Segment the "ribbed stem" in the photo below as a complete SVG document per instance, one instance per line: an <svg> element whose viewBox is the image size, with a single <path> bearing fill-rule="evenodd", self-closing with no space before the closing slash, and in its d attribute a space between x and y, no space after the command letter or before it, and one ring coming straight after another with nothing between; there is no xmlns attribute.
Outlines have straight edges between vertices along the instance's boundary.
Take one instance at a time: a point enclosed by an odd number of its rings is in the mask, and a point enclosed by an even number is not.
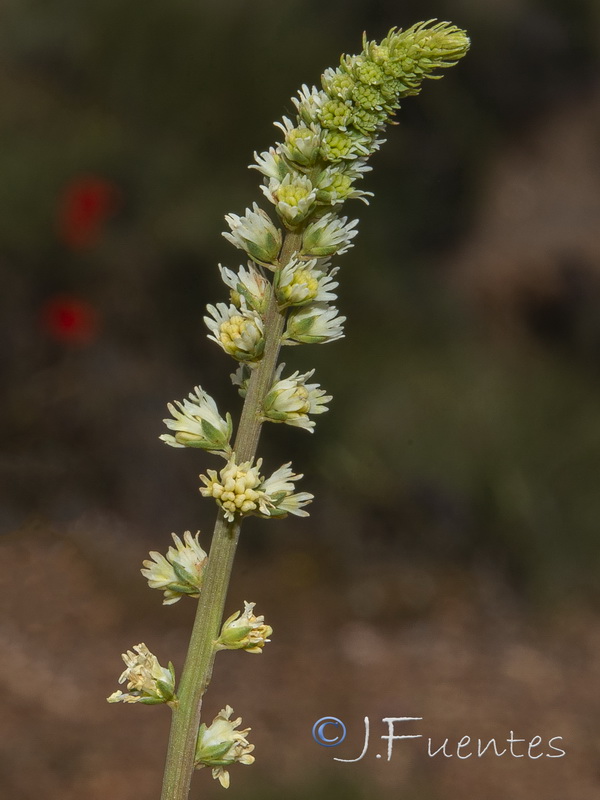
<svg viewBox="0 0 600 800"><path fill-rule="evenodd" d="M194 756L200 720L202 699L211 678L215 655L214 644L219 635L231 572L241 526L241 519L229 524L220 511L216 523L185 664L177 692L179 700L178 707L174 709L162 790L161 800L187 800L194 767ZM280 313L274 293L271 288L264 326L265 346L263 357L251 374L234 447L237 463L255 458L261 429L260 412L264 398L272 385L285 324L285 313ZM301 248L301 233L288 233L284 241L280 261L283 266L287 264L293 254Z"/></svg>

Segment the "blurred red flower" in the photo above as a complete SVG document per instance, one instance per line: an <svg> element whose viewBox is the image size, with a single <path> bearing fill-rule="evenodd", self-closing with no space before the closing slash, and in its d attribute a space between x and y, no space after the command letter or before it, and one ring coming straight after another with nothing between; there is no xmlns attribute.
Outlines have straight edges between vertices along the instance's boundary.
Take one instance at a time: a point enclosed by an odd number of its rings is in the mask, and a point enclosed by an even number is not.
<svg viewBox="0 0 600 800"><path fill-rule="evenodd" d="M53 296L46 300L41 309L41 320L44 330L54 339L62 343L76 345L86 345L91 343L97 336L99 324L98 315L93 306L86 301L73 295L62 294Z"/></svg>
<svg viewBox="0 0 600 800"><path fill-rule="evenodd" d="M98 242L106 222L114 212L117 206L118 192L117 186L104 178L91 176L80 176L71 181L64 189L58 204L58 233L61 240L69 249L78 250L91 248Z"/></svg>

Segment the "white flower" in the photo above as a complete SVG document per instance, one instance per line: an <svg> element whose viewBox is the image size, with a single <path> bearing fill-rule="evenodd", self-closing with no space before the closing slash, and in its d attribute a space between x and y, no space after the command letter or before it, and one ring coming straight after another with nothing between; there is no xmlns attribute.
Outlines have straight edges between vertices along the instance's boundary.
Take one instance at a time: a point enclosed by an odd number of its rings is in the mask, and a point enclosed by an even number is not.
<svg viewBox="0 0 600 800"><path fill-rule="evenodd" d="M229 442L232 431L232 419L228 412L225 419L220 416L215 401L198 385L189 395L189 399L185 399L181 402L177 401L167 406L173 418L162 420L170 430L176 431L175 435L163 434L159 438L170 446L179 448L186 447L196 447L216 452L225 456L231 452Z"/></svg>
<svg viewBox="0 0 600 800"><path fill-rule="evenodd" d="M314 86L310 88L304 83L299 92L297 98L293 97L292 100L302 121L308 125L319 122L319 116L322 106L330 99L324 91L318 89Z"/></svg>
<svg viewBox="0 0 600 800"><path fill-rule="evenodd" d="M204 485L199 491L206 497L213 497L222 509L227 520L232 523L237 516L252 514L269 518L285 516L288 512L301 516L307 516L307 512L301 511L300 508L312 500L313 496L307 493L293 494L294 485L292 481L300 479L303 475L295 475L290 468L289 463L280 468L269 478L265 479L260 473L262 459L258 459L253 467L253 459L236 465L233 456L219 474L214 470L207 470L207 475L199 476Z"/></svg>
<svg viewBox="0 0 600 800"><path fill-rule="evenodd" d="M344 202L348 199L359 199L368 204L368 197L373 196L373 192L367 192L357 189L354 185L354 180L361 176L347 167L342 170L336 166L331 166L322 171L316 179L317 198L319 202L325 204L338 205Z"/></svg>
<svg viewBox="0 0 600 800"><path fill-rule="evenodd" d="M319 113L319 121L323 128L330 130L347 131L348 127L353 121L353 107L351 101L348 100L344 101L338 98L329 98L322 106Z"/></svg>
<svg viewBox="0 0 600 800"><path fill-rule="evenodd" d="M264 616L254 616L253 611L255 604L244 601L244 612L237 611L226 620L222 627L221 633L216 644L216 649L243 649L250 653L260 654L265 644L270 641L269 637L272 633L272 628L264 623Z"/></svg>
<svg viewBox="0 0 600 800"><path fill-rule="evenodd" d="M246 269L242 264L237 274L220 264L218 265L223 281L230 289L231 300L235 306L240 307L242 296L246 300L248 307L262 314L266 309L269 282L254 265L250 260Z"/></svg>
<svg viewBox="0 0 600 800"><path fill-rule="evenodd" d="M174 532L172 535L175 545L169 547L166 557L155 551L150 552L151 560L144 560L141 573L148 581L150 588L156 588L164 591L165 598L162 604L167 605L175 603L184 595L199 598L203 575L208 556L198 542L199 532L193 538L191 532L185 531L183 542Z"/></svg>
<svg viewBox="0 0 600 800"><path fill-rule="evenodd" d="M264 151L260 155L255 152L254 157L256 164L249 165L249 169L256 169L268 178L272 178L280 181L291 171L282 156L279 148L270 147L268 151Z"/></svg>
<svg viewBox="0 0 600 800"><path fill-rule="evenodd" d="M374 169L368 163L367 158L362 157L354 160L348 163L344 166L344 173L353 179L361 178L368 172L370 172Z"/></svg>
<svg viewBox="0 0 600 800"><path fill-rule="evenodd" d="M338 316L338 309L320 302L294 309L290 314L283 340L283 344L312 343L325 343L334 341L343 337L343 324L347 318L343 316Z"/></svg>
<svg viewBox="0 0 600 800"><path fill-rule="evenodd" d="M274 204L278 213L287 228L293 228L301 224L312 211L316 201L316 190L307 176L299 174L288 174L280 181L274 177L270 179L268 185L260 187L268 199Z"/></svg>
<svg viewBox="0 0 600 800"><path fill-rule="evenodd" d="M369 138L355 131L344 131L333 128L324 132L321 143L321 155L326 161L333 162L336 166L343 162L348 162L352 163L357 159L370 155L370 142Z"/></svg>
<svg viewBox="0 0 600 800"><path fill-rule="evenodd" d="M247 208L244 217L233 214L226 215L225 219L231 229L231 233L224 232L223 236L236 247L245 251L253 260L266 265L276 264L282 243L282 233L273 223L267 214L254 203L252 210Z"/></svg>
<svg viewBox="0 0 600 800"><path fill-rule="evenodd" d="M204 316L204 321L212 333L208 338L216 342L229 354L238 360L252 362L259 360L262 356L264 348L263 323L262 317L255 311L247 308L245 298L240 298L240 307L218 303L217 307L208 304L207 309L214 319Z"/></svg>
<svg viewBox="0 0 600 800"><path fill-rule="evenodd" d="M352 246L351 240L359 233L355 229L358 223L357 218L349 223L347 217L339 217L333 213L328 213L308 225L303 233L303 238L301 255L322 258L335 254L342 255Z"/></svg>
<svg viewBox="0 0 600 800"><path fill-rule="evenodd" d="M263 401L263 413L266 420L303 428L312 433L316 424L307 415L312 414L321 414L328 410L326 404L333 398L325 393L316 383L310 384L306 381L314 375L314 370L301 375L298 370L285 379L279 378L285 365L281 364L275 376L275 382Z"/></svg>
<svg viewBox="0 0 600 800"><path fill-rule="evenodd" d="M313 495L307 492L301 492L286 495L278 504L275 510L271 515L273 517L285 517L289 513L298 516L309 516L308 512L301 510L303 506L309 504L314 499Z"/></svg>
<svg viewBox="0 0 600 800"><path fill-rule="evenodd" d="M282 517L290 513L299 516L308 516L308 513L300 509L315 498L312 494L305 492L294 494L293 491L295 487L293 482L302 478L303 474L293 474L290 461L277 470L261 484L261 494L260 509L263 515L269 517Z"/></svg>
<svg viewBox="0 0 600 800"><path fill-rule="evenodd" d="M335 268L327 273L319 259L303 260L292 258L283 269L276 273L274 284L276 295L281 308L304 305L313 302L328 302L336 299L337 297L333 290L340 285L332 279L339 270Z"/></svg>
<svg viewBox="0 0 600 800"><path fill-rule="evenodd" d="M285 142L279 146L281 153L290 161L302 168L308 168L314 165L319 155L321 140L321 127L312 123L309 127L302 123L296 127L286 116L282 121L274 124L281 129L285 136Z"/></svg>
<svg viewBox="0 0 600 800"><path fill-rule="evenodd" d="M121 656L127 667L118 680L120 684L127 682L128 693L116 692L106 699L111 703L119 702L151 704L166 703L172 704L176 703L175 690L175 676L173 666L170 662L168 668L162 667L155 656L150 652L143 642L133 647L134 652L129 651Z"/></svg>
<svg viewBox="0 0 600 800"><path fill-rule="evenodd" d="M255 746L248 743L246 737L251 729L235 730L241 723L241 718L230 721L233 710L230 706L225 706L214 719L212 723L208 728L203 722L199 729L194 762L196 768L212 767L212 776L219 781L224 788L228 788L230 783L229 772L224 768L236 763L251 765L255 760L251 753Z"/></svg>
<svg viewBox="0 0 600 800"><path fill-rule="evenodd" d="M350 100L352 96L352 92L355 82L351 75L344 72L338 68L327 68L323 74L321 79L323 87L329 97L336 97L342 100Z"/></svg>

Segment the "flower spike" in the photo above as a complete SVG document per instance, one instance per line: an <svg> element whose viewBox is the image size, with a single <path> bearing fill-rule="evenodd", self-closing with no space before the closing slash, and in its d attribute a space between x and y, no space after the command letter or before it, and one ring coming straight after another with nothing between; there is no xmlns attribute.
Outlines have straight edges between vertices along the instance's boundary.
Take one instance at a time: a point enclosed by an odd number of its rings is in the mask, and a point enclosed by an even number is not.
<svg viewBox="0 0 600 800"><path fill-rule="evenodd" d="M250 168L261 173L261 191L272 206L270 214L255 203L242 214L227 214L224 238L248 258L237 271L218 265L230 300L207 306L208 337L239 364L230 379L245 402L233 446L231 415L221 416L213 399L197 386L184 401L169 404L168 432L159 437L172 447L200 448L226 458L224 467L200 475L200 494L215 501L219 509L209 557L188 530L163 555L153 550L141 570L150 587L164 592L163 604L172 605L185 595L198 599L198 609L178 700L172 664L165 669L143 643L123 655L126 668L118 681L127 684L127 692L115 692L108 701L175 706L163 794L174 800L188 798L192 768L211 767L213 778L228 788L230 765L254 763L253 746L228 705L209 724L198 725L198 709L211 678L216 651L227 649L261 653L273 630L248 602L219 626L242 517L282 518L289 514L305 517L313 495L295 488L302 475L294 472L289 461L265 477L256 449L263 422L282 423L314 432L314 417L327 411L331 397L312 380L314 369L283 376L284 364L277 366L280 345L331 343L343 337L346 318L337 310L338 267L331 268L330 258L344 254L354 245L358 221L342 215L345 202L359 199L367 205L372 194L360 184L371 169L368 159L382 147L387 125L392 125L402 99L419 93L425 80L440 78L442 70L457 63L471 46L466 33L448 22L429 20L403 30L394 28L379 42L363 37L361 53L341 56L338 66L325 70L318 86L303 85L292 101L295 111L275 123L280 141L255 156Z"/></svg>

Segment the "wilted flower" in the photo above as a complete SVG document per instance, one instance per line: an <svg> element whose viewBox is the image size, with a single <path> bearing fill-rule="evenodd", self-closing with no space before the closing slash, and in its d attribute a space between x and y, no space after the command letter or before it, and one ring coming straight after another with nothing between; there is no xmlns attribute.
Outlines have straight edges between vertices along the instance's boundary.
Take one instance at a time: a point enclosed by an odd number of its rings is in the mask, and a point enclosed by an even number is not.
<svg viewBox="0 0 600 800"><path fill-rule="evenodd" d="M141 572L148 581L150 588L163 590L165 597L162 604L167 605L177 602L184 595L196 598L199 597L203 574L208 557L198 542L199 532L193 538L191 532L185 531L183 541L173 532L172 535L175 545L169 547L166 557L155 551L150 552L151 560L144 560Z"/></svg>
<svg viewBox="0 0 600 800"><path fill-rule="evenodd" d="M120 684L127 682L128 693L117 691L107 698L108 702L113 703L122 701L128 703L141 703L150 705L164 703L172 705L176 704L175 689L175 676L173 664L169 662L168 668L162 667L155 656L148 650L144 642L133 647L134 652L129 651L121 656L127 667L118 680Z"/></svg>

